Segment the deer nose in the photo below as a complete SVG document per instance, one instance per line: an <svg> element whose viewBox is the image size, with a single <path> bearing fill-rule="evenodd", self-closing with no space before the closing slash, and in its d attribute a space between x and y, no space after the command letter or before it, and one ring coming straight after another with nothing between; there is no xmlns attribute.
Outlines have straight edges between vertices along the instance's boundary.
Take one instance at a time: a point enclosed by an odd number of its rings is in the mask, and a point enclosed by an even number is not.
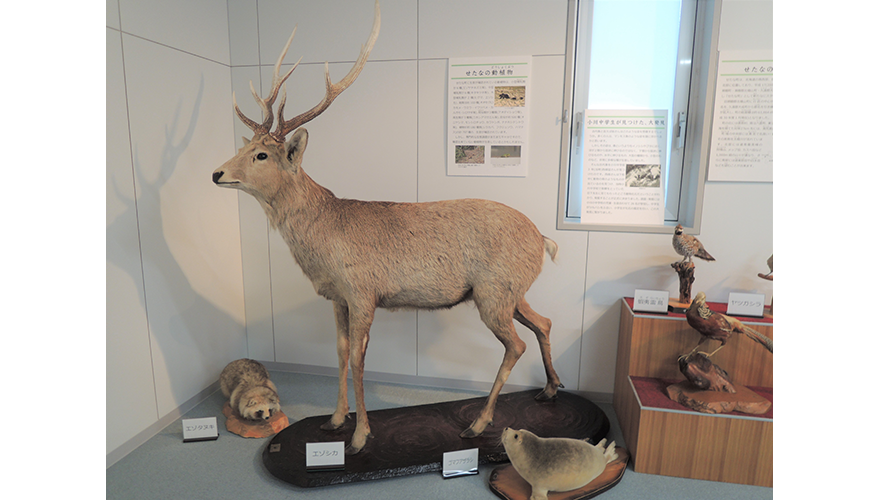
<svg viewBox="0 0 880 500"><path fill-rule="evenodd" d="M216 184L222 176L225 173L222 171L215 171L212 176L213 182Z"/></svg>

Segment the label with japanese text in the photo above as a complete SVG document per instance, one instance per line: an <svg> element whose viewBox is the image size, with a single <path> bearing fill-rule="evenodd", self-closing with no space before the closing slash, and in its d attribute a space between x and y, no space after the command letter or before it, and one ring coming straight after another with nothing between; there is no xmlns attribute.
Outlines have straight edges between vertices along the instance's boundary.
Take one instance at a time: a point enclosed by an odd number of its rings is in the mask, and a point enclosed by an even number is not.
<svg viewBox="0 0 880 500"><path fill-rule="evenodd" d="M204 417L206 418L186 419L182 419L183 437L183 441L186 442L211 440L215 440L219 437L216 417Z"/></svg>
<svg viewBox="0 0 880 500"><path fill-rule="evenodd" d="M634 299L633 310L637 312L668 313L668 308L669 292L656 290L639 290L635 290Z"/></svg>
<svg viewBox="0 0 880 500"><path fill-rule="evenodd" d="M447 478L478 474L478 447L470 449L443 453L443 477Z"/></svg>
<svg viewBox="0 0 880 500"><path fill-rule="evenodd" d="M732 315L759 317L763 317L765 296L761 294L740 293L732 292L729 295L727 314Z"/></svg>
<svg viewBox="0 0 880 500"><path fill-rule="evenodd" d="M343 469L345 457L344 450L344 442L320 442L318 443L306 443L306 470L315 469L325 470L330 469Z"/></svg>

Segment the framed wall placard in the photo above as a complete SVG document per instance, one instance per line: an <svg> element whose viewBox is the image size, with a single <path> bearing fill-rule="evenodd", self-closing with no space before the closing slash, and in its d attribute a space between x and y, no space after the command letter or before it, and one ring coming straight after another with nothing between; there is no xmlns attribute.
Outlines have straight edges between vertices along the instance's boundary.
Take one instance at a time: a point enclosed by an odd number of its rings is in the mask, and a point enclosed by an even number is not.
<svg viewBox="0 0 880 500"><path fill-rule="evenodd" d="M528 172L528 150L530 94L529 90L531 61L531 56L494 56L477 58L449 58L447 154L447 176L488 176L525 177Z"/></svg>
<svg viewBox="0 0 880 500"><path fill-rule="evenodd" d="M716 84L708 175L708 181L772 182L773 166L773 53L769 51L720 51Z"/></svg>

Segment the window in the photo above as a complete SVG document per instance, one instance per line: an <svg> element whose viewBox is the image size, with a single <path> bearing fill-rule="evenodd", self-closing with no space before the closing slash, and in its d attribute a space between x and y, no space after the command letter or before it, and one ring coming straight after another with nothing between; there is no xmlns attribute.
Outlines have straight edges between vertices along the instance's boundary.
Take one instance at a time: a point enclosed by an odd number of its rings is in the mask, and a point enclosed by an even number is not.
<svg viewBox="0 0 880 500"><path fill-rule="evenodd" d="M566 76L566 101L567 119L563 142L558 227L562 229L643 232L669 232L678 222L687 227L698 227L702 202L702 181L705 177L705 146L702 139L708 136L703 116L710 116L706 90L714 76L707 70L714 62L711 37L705 34L713 24L714 2L703 0L570 0ZM662 221L659 206L654 209L658 216L655 223L617 221L609 223L581 223L581 208L593 191L584 194L584 174L586 115L600 110L660 110L665 115L666 145L657 149L664 150L662 181L655 192L662 192ZM625 165L614 165L614 180L623 191Z"/></svg>

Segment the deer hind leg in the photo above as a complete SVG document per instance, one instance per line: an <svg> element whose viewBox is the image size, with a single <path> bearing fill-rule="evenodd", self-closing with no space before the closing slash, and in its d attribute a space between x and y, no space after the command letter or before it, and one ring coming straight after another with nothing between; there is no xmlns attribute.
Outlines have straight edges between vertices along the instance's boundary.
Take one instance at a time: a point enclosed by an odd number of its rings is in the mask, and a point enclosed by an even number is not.
<svg viewBox="0 0 880 500"><path fill-rule="evenodd" d="M372 436L365 407L363 381L365 357L369 337L369 333L375 311L375 307L356 309L350 307L349 320L350 361L356 404L356 426L351 443L345 449L346 455L352 455L360 452L366 444L368 438Z"/></svg>
<svg viewBox="0 0 880 500"><path fill-rule="evenodd" d="M510 309L495 310L477 301L477 306L480 312L482 320L502 343L505 348L505 353L489 395L483 408L478 416L471 425L459 435L463 438L470 438L478 436L484 431L487 426L492 424L496 403L502 388L515 364L525 351L526 345L518 336L515 330L512 319L512 313Z"/></svg>
<svg viewBox="0 0 880 500"><path fill-rule="evenodd" d="M547 379L547 383L543 391L534 398L539 401L556 399L558 388L564 388L553 366L551 356L551 347L549 337L551 326L551 321L535 312L524 299L521 299L517 305L514 314L514 318L519 322L534 332L537 338Z"/></svg>
<svg viewBox="0 0 880 500"><path fill-rule="evenodd" d="M338 302L334 302L334 310L337 329L337 350L339 366L339 377L337 407L330 420L320 426L322 430L334 430L340 428L349 414L347 380L350 348L349 331L349 311L346 304Z"/></svg>

